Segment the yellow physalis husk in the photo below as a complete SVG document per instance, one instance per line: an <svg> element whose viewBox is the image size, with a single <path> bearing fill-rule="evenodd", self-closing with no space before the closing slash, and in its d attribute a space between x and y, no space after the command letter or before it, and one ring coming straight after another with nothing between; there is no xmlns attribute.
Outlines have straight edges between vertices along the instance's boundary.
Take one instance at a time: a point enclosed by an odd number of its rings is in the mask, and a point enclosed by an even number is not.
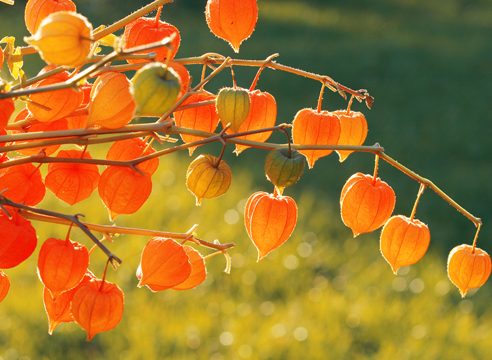
<svg viewBox="0 0 492 360"><path fill-rule="evenodd" d="M175 102L181 89L181 80L178 74L172 69L159 62L147 64L137 72L132 80L130 90L137 105L136 115L151 115L160 116L170 109Z"/></svg>
<svg viewBox="0 0 492 360"><path fill-rule="evenodd" d="M239 132L240 125L244 122L248 115L250 107L250 98L247 90L240 88L222 88L219 93L216 100L216 105L217 113L223 125L231 124L230 130L234 133Z"/></svg>
<svg viewBox="0 0 492 360"><path fill-rule="evenodd" d="M218 197L224 194L230 186L231 178L231 171L228 165L222 160L217 167L218 158L207 154L202 154L191 163L187 171L187 179L186 183L187 187L196 197L196 205L200 205L202 198L213 198Z"/></svg>
<svg viewBox="0 0 492 360"><path fill-rule="evenodd" d="M90 53L92 42L92 26L84 16L74 12L66 12L62 11L51 14L42 21L35 35L24 40L37 48L41 56L47 63L74 67L81 65Z"/></svg>

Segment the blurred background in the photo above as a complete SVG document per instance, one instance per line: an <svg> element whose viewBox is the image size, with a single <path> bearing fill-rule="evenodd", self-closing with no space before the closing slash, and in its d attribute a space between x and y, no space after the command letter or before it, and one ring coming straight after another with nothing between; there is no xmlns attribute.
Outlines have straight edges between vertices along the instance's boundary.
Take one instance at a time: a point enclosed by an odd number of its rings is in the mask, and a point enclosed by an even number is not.
<svg viewBox="0 0 492 360"><path fill-rule="evenodd" d="M219 199L205 200L196 208L194 196L184 187L187 165L200 153L220 154L221 144L210 144L197 149L192 159L185 152L160 158L160 168L153 177L153 195L135 215L118 215L116 225L180 232L185 232L196 223L199 238L237 243L231 251L233 268L230 275L224 274L225 260L219 256L207 260L208 278L194 290L153 293L146 288L138 289L135 273L147 237L121 236L110 247L124 262L116 272L109 271L107 279L118 284L126 294L123 321L112 331L98 334L90 343L85 343L85 332L73 323L60 325L50 337L42 297L42 285L36 276L37 252L21 265L6 271L12 282L9 294L0 305L0 360L75 359L212 359L485 359L492 350L491 282L461 299L458 289L447 278L446 263L449 250L463 243L472 244L476 226L429 189L424 193L415 217L429 225L432 240L428 252L418 264L400 269L396 277L379 252L379 231L354 238L340 219L339 196L344 183L354 172L373 173L374 155L357 152L340 165L336 153L321 159L283 194L293 197L299 206L299 220L291 239L257 264L257 253L243 226L244 201L255 191L272 191L263 169L264 150L249 149L236 158L231 144L224 159L234 172L230 190ZM478 239L478 247L492 253L490 225L492 192L490 124L492 5L490 0L452 0L431 2L424 0L344 0L259 0L259 18L254 34L242 44L239 55L209 31L204 14L206 0L178 0L165 6L160 19L177 26L182 36L177 58L215 52L236 58L260 60L279 52L278 63L329 76L352 89L367 89L375 99L372 111L355 101L352 108L365 114L370 129L365 145L381 144L389 155L421 175L428 178L485 224ZM278 107L277 123L291 122L299 109L316 106L320 85L315 81L267 68L256 87L275 96ZM77 9L96 26L112 23L144 5L144 1L76 0ZM397 198L394 214L410 214L420 185L386 163L380 162L379 176L394 188ZM110 224L107 213L96 192L91 198L71 208L49 193L39 206L67 213L84 213L88 222ZM16 0L14 7L0 3L0 35L16 37L18 46L28 34L23 21L25 1ZM49 237L65 238L67 227L35 223L40 243ZM348 102L326 89L322 109L333 110L345 108ZM249 87L257 69L235 67L238 86ZM212 92L232 84L229 71L224 71L205 87ZM28 77L34 76L43 65L38 55L29 55L23 63ZM92 255L90 269L100 278L106 258L97 249ZM92 246L84 235L73 230L73 240ZM201 75L201 65L188 67L195 80ZM284 134L274 134L270 141L285 142ZM105 146L89 150L104 157ZM5 64L1 77L9 79Z"/></svg>

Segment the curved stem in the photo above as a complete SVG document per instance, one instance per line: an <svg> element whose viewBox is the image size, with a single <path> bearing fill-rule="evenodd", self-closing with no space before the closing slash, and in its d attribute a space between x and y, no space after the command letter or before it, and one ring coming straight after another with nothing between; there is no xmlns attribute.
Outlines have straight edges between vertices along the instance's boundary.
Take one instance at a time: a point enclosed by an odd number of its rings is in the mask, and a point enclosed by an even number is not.
<svg viewBox="0 0 492 360"><path fill-rule="evenodd" d="M420 188L411 214L410 221L411 222L413 221L416 211L419 200L425 189L425 185L421 183L420 186Z"/></svg>
<svg viewBox="0 0 492 360"><path fill-rule="evenodd" d="M481 224L479 224L477 228L476 234L473 242L472 253L473 255L475 252L476 244L478 236L479 233L481 228Z"/></svg>
<svg viewBox="0 0 492 360"><path fill-rule="evenodd" d="M325 83L323 83L321 89L318 101L317 110L318 114L319 113L321 112L323 96L325 85Z"/></svg>
<svg viewBox="0 0 492 360"><path fill-rule="evenodd" d="M375 185L377 178L378 169L379 161L379 156L380 155L376 154L375 162L374 173L373 178L372 185Z"/></svg>

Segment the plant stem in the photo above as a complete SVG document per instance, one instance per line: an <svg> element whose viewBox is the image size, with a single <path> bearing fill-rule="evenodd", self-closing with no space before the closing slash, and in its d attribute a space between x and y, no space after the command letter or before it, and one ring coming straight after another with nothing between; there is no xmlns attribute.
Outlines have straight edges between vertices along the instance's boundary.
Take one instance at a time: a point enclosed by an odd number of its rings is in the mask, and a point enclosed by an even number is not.
<svg viewBox="0 0 492 360"><path fill-rule="evenodd" d="M421 183L420 186L416 201L415 202L411 215L410 220L410 222L412 222L414 218L416 212L417 206L421 196L423 193L425 189L425 185Z"/></svg>
<svg viewBox="0 0 492 360"><path fill-rule="evenodd" d="M214 244L190 235L189 233L177 233L135 228L130 228L106 225L101 225L84 222L81 222L86 228L100 233L104 235L128 234L129 235L139 235L155 237L166 237L183 240L186 239L193 241L205 247L222 251L234 247L235 243L219 244ZM29 212L22 212L22 214L26 219L70 226L70 221L65 219L51 216L44 216Z"/></svg>
<svg viewBox="0 0 492 360"><path fill-rule="evenodd" d="M372 184L374 186L376 182L377 178L378 169L379 161L379 155L377 154L376 153L375 162L374 172Z"/></svg>
<svg viewBox="0 0 492 360"><path fill-rule="evenodd" d="M476 244L478 236L479 233L481 228L481 224L479 224L477 228L476 234L473 242L472 253L473 255L475 252Z"/></svg>

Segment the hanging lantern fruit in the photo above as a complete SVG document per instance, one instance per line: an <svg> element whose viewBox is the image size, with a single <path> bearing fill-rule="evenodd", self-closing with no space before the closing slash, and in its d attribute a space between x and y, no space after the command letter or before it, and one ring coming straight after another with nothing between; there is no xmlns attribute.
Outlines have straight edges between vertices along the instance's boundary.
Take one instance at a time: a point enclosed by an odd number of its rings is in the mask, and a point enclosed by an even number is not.
<svg viewBox="0 0 492 360"><path fill-rule="evenodd" d="M196 196L196 205L200 205L201 201L205 198L214 198L222 196L229 188L231 181L231 171L229 166L221 159L219 164L219 159L211 155L206 154L202 154L193 161L188 168L187 172L186 187Z"/></svg>
<svg viewBox="0 0 492 360"><path fill-rule="evenodd" d="M92 37L92 26L84 16L74 12L61 11L51 14L42 20L35 34L31 37L25 37L24 40L38 49L40 55L46 63L72 67L82 65L87 57L90 53L93 42Z"/></svg>
<svg viewBox="0 0 492 360"><path fill-rule="evenodd" d="M91 91L91 100L89 104L88 111L87 128L98 125L104 128L113 129L119 128L129 123L133 118L136 105L130 90L131 83L124 74L116 72L105 72L96 79Z"/></svg>
<svg viewBox="0 0 492 360"><path fill-rule="evenodd" d="M211 31L218 37L228 41L233 48L235 52L239 52L239 47L243 41L250 37L255 28L258 16L258 9L256 0L208 0L206 7L206 20Z"/></svg>
<svg viewBox="0 0 492 360"><path fill-rule="evenodd" d="M219 119L217 114L215 105L199 106L183 110L174 111L174 117L176 126L191 129L209 132L215 132L218 125ZM206 91L189 96L182 104L182 106L193 104L206 101L215 100L216 96ZM204 139L201 137L184 134L180 134L183 141L187 143ZM197 146L189 147L189 154L192 155Z"/></svg>
<svg viewBox="0 0 492 360"><path fill-rule="evenodd" d="M372 232L382 226L390 217L395 205L395 195L393 190L389 185L378 178L376 179L370 175L365 175L361 173L356 173L349 178L342 190L340 202L341 206L341 217L346 226L352 229L355 237L362 233Z"/></svg>
<svg viewBox="0 0 492 360"><path fill-rule="evenodd" d="M265 165L265 171L267 179L275 185L280 195L282 194L285 188L294 184L299 180L304 170L305 164L305 158L301 153L293 149L283 148L270 151L266 158Z"/></svg>
<svg viewBox="0 0 492 360"><path fill-rule="evenodd" d="M348 145L359 146L363 144L366 138L368 130L366 119L362 113L349 110L337 110L332 113L339 116L341 127L340 137L338 141L338 145ZM342 162L354 151L344 150L336 150L339 156L340 162Z"/></svg>
<svg viewBox="0 0 492 360"><path fill-rule="evenodd" d="M71 310L71 303L74 293L81 285L86 283L95 278L95 276L88 270L79 284L73 289L63 292L55 299L52 296L50 292L45 285L43 293L43 298L45 310L47 314L49 323L49 334L51 335L57 326L61 323L66 323L74 321Z"/></svg>
<svg viewBox="0 0 492 360"><path fill-rule="evenodd" d="M256 192L248 200L245 207L245 225L249 236L259 251L258 257L258 261L265 257L269 252L277 248L285 242L291 235L295 227L297 220L297 206L295 202L292 198L263 192Z"/></svg>
<svg viewBox="0 0 492 360"><path fill-rule="evenodd" d="M136 105L136 115L149 115L160 116L170 109L175 102L181 90L181 80L176 72L172 68L168 67L161 63L156 62L146 65L137 71L132 80L130 90L134 98Z"/></svg>
<svg viewBox="0 0 492 360"><path fill-rule="evenodd" d="M34 118L40 122L49 122L63 118L72 113L82 104L84 98L84 94L69 88L60 90L29 94L29 102L27 103L27 107L32 114ZM67 70L50 76L30 86L32 89L60 83L67 81L70 75ZM56 68L56 65L47 65L37 75L41 75ZM37 104L41 104L44 108L37 106Z"/></svg>
<svg viewBox="0 0 492 360"><path fill-rule="evenodd" d="M239 127L237 132L244 132L266 128L275 126L277 111L277 106L274 97L270 94L266 92L262 92L258 89L253 91L249 91L250 107L248 115ZM269 132L261 132L237 137L237 139L241 139L253 141L264 142L269 138L272 132L268 131ZM238 156L243 151L250 147L246 145L236 144L236 148L235 152ZM233 133L229 128L226 133Z"/></svg>
<svg viewBox="0 0 492 360"><path fill-rule="evenodd" d="M463 244L452 249L448 257L448 275L450 279L459 289L463 298L469 290L482 286L486 282L490 275L492 266L490 257L486 252L479 248L473 247L469 245Z"/></svg>
<svg viewBox="0 0 492 360"><path fill-rule="evenodd" d="M8 293L10 286L10 281L6 274L2 271L0 269L0 302L5 298Z"/></svg>
<svg viewBox="0 0 492 360"><path fill-rule="evenodd" d="M51 14L56 12L63 11L69 11L76 12L76 5L72 1L68 0L29 0L26 5L25 12L25 23L27 28L31 34L35 34L42 20Z"/></svg>
<svg viewBox="0 0 492 360"><path fill-rule="evenodd" d="M81 285L75 292L72 299L71 306L72 315L75 320L87 333L87 341L90 341L97 333L112 330L120 321L122 317L124 306L124 295L121 289L117 285L103 280L93 279L88 282Z"/></svg>
<svg viewBox="0 0 492 360"><path fill-rule="evenodd" d="M140 280L138 287L147 286L153 291L162 291L178 285L182 283L190 276L192 269L189 257L183 246L170 238L154 237L145 246L142 253L140 267L140 271L137 271L137 276Z"/></svg>
<svg viewBox="0 0 492 360"><path fill-rule="evenodd" d="M18 214L18 210L10 207L4 207L12 217L11 219L4 213L6 212L0 210L0 239L3 239L0 243L0 269L4 269L13 268L28 258L32 254L36 247L37 243L37 238L36 233L30 222L22 216Z"/></svg>
<svg viewBox="0 0 492 360"><path fill-rule="evenodd" d="M183 282L171 288L174 290L185 290L193 288L197 286L203 282L206 278L207 274L205 265L205 261L201 254L190 246L183 246L183 248L189 257L190 264L192 268L190 276Z"/></svg>
<svg viewBox="0 0 492 360"><path fill-rule="evenodd" d="M293 122L292 135L293 139L293 143L303 145L337 145L340 137L341 128L339 116L327 111L319 111L307 108L301 110L297 113ZM320 158L331 154L334 150L299 150L307 159L309 168L313 167L315 162Z"/></svg>
<svg viewBox="0 0 492 360"><path fill-rule="evenodd" d="M156 55L155 61L163 62L168 58L173 59L178 51L180 43L180 35L178 29L172 25L154 18L149 18L143 17L135 20L126 26L124 31L125 47L123 48L127 49L143 45L154 43L174 34L174 39L171 43L172 50L170 52L167 47L161 47L151 50L139 52L135 54L144 54L154 51ZM149 62L152 60L146 59L127 59L128 63L133 64L138 63Z"/></svg>
<svg viewBox="0 0 492 360"><path fill-rule="evenodd" d="M414 264L422 258L426 252L430 242L430 233L428 227L420 221L416 219L411 219L405 216L399 215L390 218L383 227L380 240L380 249L383 256L390 265L395 275L400 267L406 266Z"/></svg>
<svg viewBox="0 0 492 360"><path fill-rule="evenodd" d="M216 105L217 113L224 127L229 123L232 125L229 127L231 133L235 133L239 132L239 128L246 119L248 115L250 107L250 98L247 90L240 88L224 88L219 91L216 101Z"/></svg>
<svg viewBox="0 0 492 360"><path fill-rule="evenodd" d="M0 100L0 129L4 129L8 124L9 120L15 109L15 105L14 101L10 98L6 99L4 99ZM1 61L0 64L1 66Z"/></svg>
<svg viewBox="0 0 492 360"><path fill-rule="evenodd" d="M50 292L54 300L63 292L71 289L75 287L80 283L88 269L89 261L89 254L86 247L76 242L72 241L68 238L65 240L50 238L43 243L38 258L38 274L41 280Z"/></svg>
<svg viewBox="0 0 492 360"><path fill-rule="evenodd" d="M73 205L89 197L98 186L100 176L97 165L93 164L73 163L50 163L48 167L48 173L45 178L45 184L48 189L52 191L57 198L71 205ZM70 150L62 150L55 156L58 158L77 158L92 159L89 152L84 152L80 150L72 149Z"/></svg>

